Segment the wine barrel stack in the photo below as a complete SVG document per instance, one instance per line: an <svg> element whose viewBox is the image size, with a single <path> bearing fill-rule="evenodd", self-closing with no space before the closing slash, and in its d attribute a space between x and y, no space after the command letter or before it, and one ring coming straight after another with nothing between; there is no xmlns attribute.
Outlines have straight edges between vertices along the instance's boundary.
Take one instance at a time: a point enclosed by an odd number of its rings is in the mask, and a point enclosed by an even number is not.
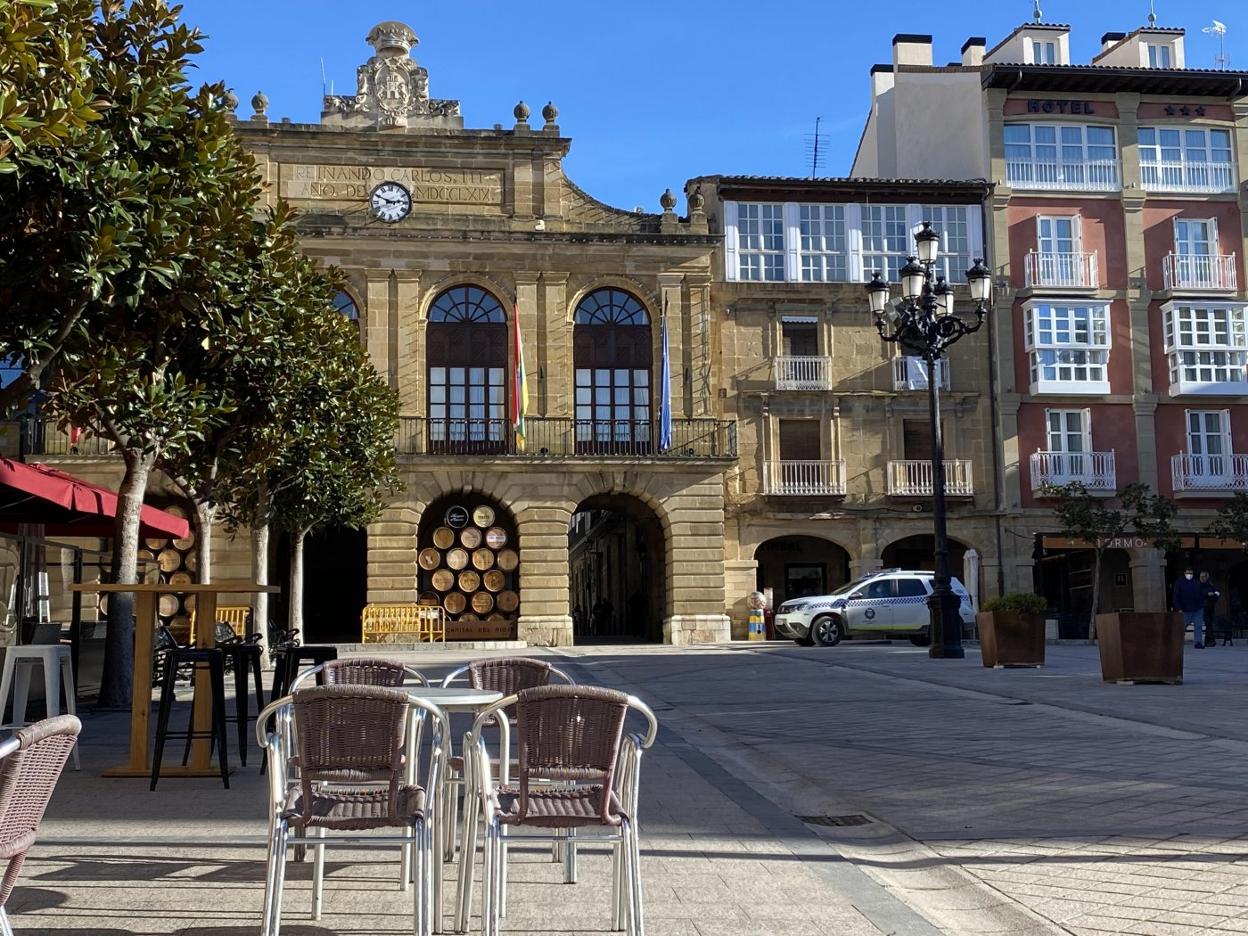
<svg viewBox="0 0 1248 936"><path fill-rule="evenodd" d="M447 639L470 636L483 622L496 628L508 626L514 629L519 609L517 536L512 525L490 504L454 503L440 516L428 517L422 525L418 558L420 603L442 607L447 618Z"/></svg>
<svg viewBox="0 0 1248 936"><path fill-rule="evenodd" d="M196 532L193 526L185 538L145 538L139 551L139 559L148 562L143 568L150 574L154 563L159 572L159 581L175 586L195 583L196 557L195 552ZM170 628L176 638L183 643L189 640L191 629L191 614L194 607L195 595L161 594L158 600L158 614L161 622ZM168 513L185 518L189 512L177 503L162 507Z"/></svg>

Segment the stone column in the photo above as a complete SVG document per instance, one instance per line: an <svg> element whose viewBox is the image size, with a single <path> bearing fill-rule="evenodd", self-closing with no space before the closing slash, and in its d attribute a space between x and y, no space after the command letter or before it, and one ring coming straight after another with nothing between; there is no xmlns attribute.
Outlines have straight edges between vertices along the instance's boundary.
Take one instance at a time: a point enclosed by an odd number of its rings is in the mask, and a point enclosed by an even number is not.
<svg viewBox="0 0 1248 936"><path fill-rule="evenodd" d="M370 270L367 275L364 321L365 344L374 367L383 375L389 375L390 355L390 271Z"/></svg>
<svg viewBox="0 0 1248 936"><path fill-rule="evenodd" d="M426 411L424 405L424 371L420 349L423 320L420 314L420 270L396 270L395 274L397 306L397 386L399 401L399 413L405 415L423 415Z"/></svg>
<svg viewBox="0 0 1248 936"><path fill-rule="evenodd" d="M1134 611L1163 611L1170 607L1165 578L1166 564L1165 555L1159 550L1149 547L1129 550L1134 604Z"/></svg>
<svg viewBox="0 0 1248 936"><path fill-rule="evenodd" d="M567 544L571 512L563 508L544 506L518 509L515 513L520 543L520 612L517 637L533 646L570 646L573 642L573 626L569 605L569 561Z"/></svg>
<svg viewBox="0 0 1248 936"><path fill-rule="evenodd" d="M570 322L567 295L568 274L543 272L541 276L541 290L545 328L545 369L542 384L542 413L549 416L574 417L574 388L573 327Z"/></svg>
<svg viewBox="0 0 1248 936"><path fill-rule="evenodd" d="M685 339L688 323L683 300L683 273L660 273L658 277L660 288L660 307L657 311L653 335L655 352L653 374L657 383L661 367L661 335L657 319L666 311L668 322L669 353L671 377L671 404L673 419L688 415L687 403ZM657 392L654 404L656 419L658 414Z"/></svg>
<svg viewBox="0 0 1248 936"><path fill-rule="evenodd" d="M724 515L722 474L692 484L665 500L667 519L667 568L669 613L664 622L664 642L676 645L725 641L731 636L730 620L725 610Z"/></svg>
<svg viewBox="0 0 1248 936"><path fill-rule="evenodd" d="M367 526L367 601L371 603L412 602L417 601L417 551L418 513L407 506L386 507L378 519Z"/></svg>

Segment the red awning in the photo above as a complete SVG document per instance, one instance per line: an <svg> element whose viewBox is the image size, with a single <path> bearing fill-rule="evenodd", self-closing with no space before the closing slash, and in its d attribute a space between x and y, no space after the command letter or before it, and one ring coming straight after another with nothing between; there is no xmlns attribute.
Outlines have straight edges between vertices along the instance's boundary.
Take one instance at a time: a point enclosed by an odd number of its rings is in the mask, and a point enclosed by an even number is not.
<svg viewBox="0 0 1248 936"><path fill-rule="evenodd" d="M100 537L111 537L119 496L114 492L41 463L24 463L0 457L0 531L15 533L20 524L41 524L46 535ZM183 538L189 534L189 521L145 504L141 509L141 537Z"/></svg>

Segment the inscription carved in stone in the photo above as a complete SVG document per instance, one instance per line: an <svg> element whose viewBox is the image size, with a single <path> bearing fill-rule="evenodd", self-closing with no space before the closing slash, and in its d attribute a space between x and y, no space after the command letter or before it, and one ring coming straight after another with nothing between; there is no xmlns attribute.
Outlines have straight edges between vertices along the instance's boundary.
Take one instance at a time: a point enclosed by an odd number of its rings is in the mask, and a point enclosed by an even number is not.
<svg viewBox="0 0 1248 936"><path fill-rule="evenodd" d="M414 203L461 205L499 206L502 202L503 184L501 171L467 169L375 166L349 166L318 164L282 164L279 176L279 192L284 199L296 200L365 201L375 186L385 181L396 181L408 189Z"/></svg>

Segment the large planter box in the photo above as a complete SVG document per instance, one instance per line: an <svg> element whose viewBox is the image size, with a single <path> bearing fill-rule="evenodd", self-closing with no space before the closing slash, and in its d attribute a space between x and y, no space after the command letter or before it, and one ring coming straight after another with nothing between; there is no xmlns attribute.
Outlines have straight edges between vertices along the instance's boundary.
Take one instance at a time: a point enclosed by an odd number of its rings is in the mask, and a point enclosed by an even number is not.
<svg viewBox="0 0 1248 936"><path fill-rule="evenodd" d="M984 667L1013 666L1043 666L1045 661L1045 615L1006 611L980 612L976 617L976 623L979 634L982 658Z"/></svg>
<svg viewBox="0 0 1248 936"><path fill-rule="evenodd" d="M1175 684L1182 683L1184 628L1182 615L1174 612L1120 612L1096 615L1097 636L1103 679L1108 682L1158 682Z"/></svg>

